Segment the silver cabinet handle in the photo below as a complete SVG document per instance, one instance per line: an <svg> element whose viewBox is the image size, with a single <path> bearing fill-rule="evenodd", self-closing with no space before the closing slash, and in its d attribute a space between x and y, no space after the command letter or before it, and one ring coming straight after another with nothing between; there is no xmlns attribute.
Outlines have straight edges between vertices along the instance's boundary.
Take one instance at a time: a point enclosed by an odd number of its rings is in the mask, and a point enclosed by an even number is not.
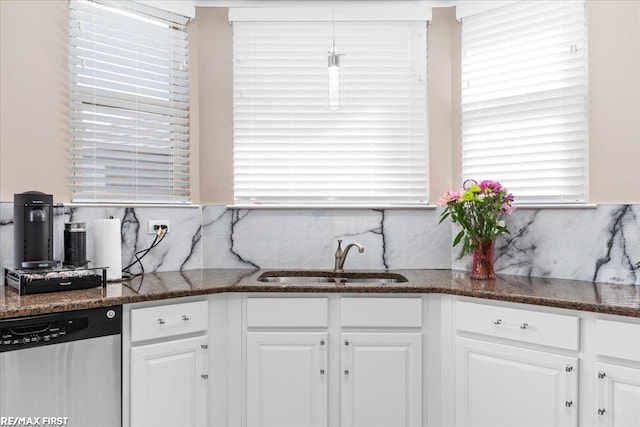
<svg viewBox="0 0 640 427"><path fill-rule="evenodd" d="M159 318L157 321L158 324L163 325L166 323L164 319L163 318Z"/></svg>
<svg viewBox="0 0 640 427"><path fill-rule="evenodd" d="M349 370L345 369L344 371L344 375L347 376L349 375Z"/></svg>
<svg viewBox="0 0 640 427"><path fill-rule="evenodd" d="M498 325L502 324L502 320L501 319L497 319L493 321L493 324Z"/></svg>
<svg viewBox="0 0 640 427"><path fill-rule="evenodd" d="M208 374L201 374L201 378L205 380L209 379L208 378Z"/></svg>
<svg viewBox="0 0 640 427"><path fill-rule="evenodd" d="M320 375L324 375L325 374L325 370L323 369L320 370Z"/></svg>
<svg viewBox="0 0 640 427"><path fill-rule="evenodd" d="M566 391L565 407L570 408L573 406L573 398L575 395L575 391L572 385L571 374L574 370L573 366L567 364L565 367L565 393Z"/></svg>
<svg viewBox="0 0 640 427"><path fill-rule="evenodd" d="M597 375L598 379L603 381L598 381L598 386L600 389L599 397L599 401L597 404L599 408L597 411L598 415L603 416L605 413L605 400L604 393L605 381L606 373L603 371L599 371Z"/></svg>
<svg viewBox="0 0 640 427"><path fill-rule="evenodd" d="M520 325L520 329L527 329L529 327L528 323L523 323Z"/></svg>
<svg viewBox="0 0 640 427"><path fill-rule="evenodd" d="M191 318L187 315L182 315L182 320L185 321L189 321L190 319Z"/></svg>

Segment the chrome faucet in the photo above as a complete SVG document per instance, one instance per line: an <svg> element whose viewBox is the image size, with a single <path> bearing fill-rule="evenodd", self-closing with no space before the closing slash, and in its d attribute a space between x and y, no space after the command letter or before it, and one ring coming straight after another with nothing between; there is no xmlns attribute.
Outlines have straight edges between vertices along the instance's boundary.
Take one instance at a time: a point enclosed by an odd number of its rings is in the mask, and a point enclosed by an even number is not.
<svg viewBox="0 0 640 427"><path fill-rule="evenodd" d="M354 246L358 247L359 252L362 253L364 252L364 247L359 243L352 243L346 246L346 248L342 251L341 244L342 240L338 240L338 246L335 255L335 263L334 272L342 272L344 271L343 267L348 253L350 249Z"/></svg>

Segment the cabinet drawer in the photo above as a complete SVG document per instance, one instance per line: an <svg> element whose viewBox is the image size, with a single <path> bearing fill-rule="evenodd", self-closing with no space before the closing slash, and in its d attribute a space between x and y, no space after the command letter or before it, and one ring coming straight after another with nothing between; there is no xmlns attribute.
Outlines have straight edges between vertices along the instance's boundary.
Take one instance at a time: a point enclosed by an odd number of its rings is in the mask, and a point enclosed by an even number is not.
<svg viewBox="0 0 640 427"><path fill-rule="evenodd" d="M456 305L456 329L460 331L475 333L564 349L578 351L579 341L579 317L572 316L544 313L529 310L509 308L458 301Z"/></svg>
<svg viewBox="0 0 640 427"><path fill-rule="evenodd" d="M422 298L376 298L349 297L341 299L341 326L346 327L415 327L417 328L422 326Z"/></svg>
<svg viewBox="0 0 640 427"><path fill-rule="evenodd" d="M208 326L208 305L206 301L193 302L150 307L131 309L131 341L134 342L144 340L167 337L184 334L202 331L206 331Z"/></svg>
<svg viewBox="0 0 640 427"><path fill-rule="evenodd" d="M640 362L640 324L635 324L597 319L596 322L596 346L597 354L607 356L631 360L632 361Z"/></svg>
<svg viewBox="0 0 640 427"><path fill-rule="evenodd" d="M253 298L249 297L247 300L247 327L328 327L328 302L326 298Z"/></svg>

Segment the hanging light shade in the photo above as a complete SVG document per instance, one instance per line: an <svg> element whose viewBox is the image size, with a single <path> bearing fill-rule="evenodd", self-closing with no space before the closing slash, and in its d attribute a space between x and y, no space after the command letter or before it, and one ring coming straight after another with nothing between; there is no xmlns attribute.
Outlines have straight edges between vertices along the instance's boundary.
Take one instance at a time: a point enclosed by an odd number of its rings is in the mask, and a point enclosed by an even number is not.
<svg viewBox="0 0 640 427"><path fill-rule="evenodd" d="M333 0L332 5L332 51L329 51L328 62L328 103L329 109L334 110L338 109L341 104L341 95L340 62L340 57L344 54L336 54L335 47L335 0Z"/></svg>
<svg viewBox="0 0 640 427"><path fill-rule="evenodd" d="M330 109L338 109L341 104L341 93L340 70L340 58L341 54L335 54L335 48L329 53L328 60L328 104Z"/></svg>

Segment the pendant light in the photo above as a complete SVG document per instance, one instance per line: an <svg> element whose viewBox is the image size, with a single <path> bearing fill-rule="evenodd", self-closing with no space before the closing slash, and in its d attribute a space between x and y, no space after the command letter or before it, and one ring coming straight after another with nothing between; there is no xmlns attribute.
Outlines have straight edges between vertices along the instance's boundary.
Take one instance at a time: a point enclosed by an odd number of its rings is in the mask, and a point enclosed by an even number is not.
<svg viewBox="0 0 640 427"><path fill-rule="evenodd" d="M329 109L335 110L339 108L341 104L341 93L340 70L340 56L344 55L335 53L335 0L332 1L332 51L329 51L328 60L328 103Z"/></svg>

